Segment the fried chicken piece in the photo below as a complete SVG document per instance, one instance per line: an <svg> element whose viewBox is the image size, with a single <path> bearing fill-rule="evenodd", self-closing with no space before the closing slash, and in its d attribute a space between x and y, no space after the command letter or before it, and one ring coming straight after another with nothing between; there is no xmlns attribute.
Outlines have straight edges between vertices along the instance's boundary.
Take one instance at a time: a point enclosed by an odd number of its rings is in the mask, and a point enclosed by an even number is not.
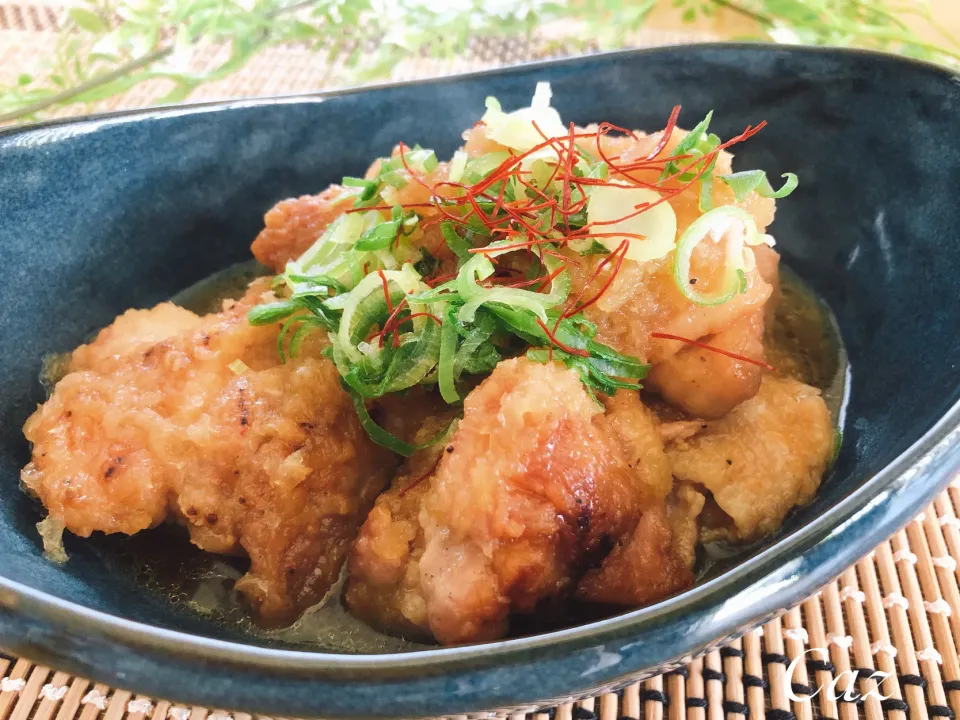
<svg viewBox="0 0 960 720"><path fill-rule="evenodd" d="M264 217L265 226L251 245L252 253L259 262L277 272L282 272L288 261L298 258L319 238L330 224L354 206L356 195L340 185L331 185L320 193L282 200L269 210ZM413 247L421 247L440 261L454 257L446 243L438 224L428 224L427 229L417 228L409 239ZM432 194L421 182L411 181L399 189L387 185L382 190L384 202L389 205L425 203ZM448 163L438 163L437 167L421 179L431 187L447 179ZM374 179L380 171L381 162L378 158L368 169L365 175L366 179ZM437 211L418 207L425 220L435 216ZM454 193L454 188L441 186L438 195ZM399 145L394 147L391 157L396 158L400 152ZM388 211L383 218L390 217Z"/></svg>
<svg viewBox="0 0 960 720"><path fill-rule="evenodd" d="M829 411L818 390L795 380L765 374L757 395L739 405L722 419L704 422L707 428L687 439L681 439L666 447L674 477L679 481L700 485L711 493L716 504L733 522L718 525L711 521L712 530L705 530L705 539L749 540L768 534L777 529L791 508L808 503L816 493L832 453L834 432Z"/></svg>
<svg viewBox="0 0 960 720"><path fill-rule="evenodd" d="M708 418L720 418L740 403L754 396L759 389L763 370L760 366L746 362L701 347L691 346L662 361L650 371L644 381L644 386L657 392L670 404L695 417ZM762 362L764 356L763 336L764 328L763 311L758 310L741 318L722 331L703 340L707 345Z"/></svg>
<svg viewBox="0 0 960 720"><path fill-rule="evenodd" d="M674 550L688 568L692 570L695 564L697 547L699 543L700 529L699 519L705 506L705 496L688 484L676 484L666 502L667 521L671 528L673 536Z"/></svg>
<svg viewBox="0 0 960 720"><path fill-rule="evenodd" d="M525 614L571 595L581 575L622 538L630 537L645 511L663 512L663 499L670 490L670 472L653 421L634 393L611 399L607 415L588 397L576 374L556 364L540 365L525 359L506 360L465 400L463 420L431 470L428 457L411 463L371 512L351 555L346 599L351 611L381 629L412 637L433 636L443 643L489 640L504 635L510 613ZM689 571L646 591L649 598L678 590L689 578Z"/></svg>
<svg viewBox="0 0 960 720"><path fill-rule="evenodd" d="M267 212L264 218L265 226L254 241L250 249L259 262L277 272L282 272L287 262L300 256L320 237L328 225L353 205L354 197L346 194L341 186L333 185L318 194L282 200Z"/></svg>
<svg viewBox="0 0 960 720"><path fill-rule="evenodd" d="M420 509L447 443L440 443L418 452L408 459L388 490L381 495L365 521L350 553L348 567L349 577L345 595L346 603L352 613L375 627L410 640L429 641L432 637L426 617L426 603L420 588L419 562L425 546L424 532L419 520ZM446 427L446 417L428 418L411 440L417 444L428 442Z"/></svg>
<svg viewBox="0 0 960 720"><path fill-rule="evenodd" d="M613 427L638 476L645 511L632 534L622 538L598 568L588 571L577 588L577 597L585 601L628 606L644 605L672 594L691 584L699 532L698 516L704 504L704 496L687 485L674 487L657 420L652 411L643 405L636 393L622 391L605 401L607 422Z"/></svg>
<svg viewBox="0 0 960 720"><path fill-rule="evenodd" d="M585 315L598 326L597 338L618 350L656 365L690 346L680 341L654 337L654 333L668 334L692 340L700 340L722 332L738 321L764 308L774 290L756 267L745 273L746 283L744 290L725 303L711 306L701 306L687 299L677 288L673 273L673 253L662 259L641 263L626 259L616 276L597 301L585 309ZM724 246L709 241L700 243L694 251L691 273L708 292L711 283L720 282L724 265ZM573 291L585 299L595 297L609 280L609 273L605 271L587 285L604 256L574 257L577 262L569 264Z"/></svg>
<svg viewBox="0 0 960 720"><path fill-rule="evenodd" d="M592 602L627 606L645 605L668 596L693 583L693 575L685 557L675 546L673 530L668 512L661 506L644 513L634 531L623 543L616 546L604 560L600 568L588 571L577 588L577 598ZM695 523L695 515L689 520Z"/></svg>
<svg viewBox="0 0 960 720"><path fill-rule="evenodd" d="M90 343L74 351L69 368L49 399L25 422L24 433L33 444L33 457L22 473L23 486L42 501L51 516L47 526L62 527L85 538L95 531L132 534L172 519L186 526L196 546L217 553L247 553L251 569L236 585L264 625L289 624L306 608L320 600L337 577L352 538L391 470L391 456L373 444L362 430L331 362L318 356L317 338L309 339L298 357L281 366L276 349L277 327L251 327L245 313L265 297L266 283L256 282L243 299L219 313L201 317L166 302L151 310L128 311Z"/></svg>
<svg viewBox="0 0 960 720"><path fill-rule="evenodd" d="M670 492L673 485L673 479L658 428L657 419L651 410L644 406L637 393L624 390L604 399L606 413L603 421L614 433L629 468L633 470L635 477L635 489L638 493L638 501L642 509L652 508L662 504Z"/></svg>
<svg viewBox="0 0 960 720"><path fill-rule="evenodd" d="M668 401L693 415L719 417L758 391L760 368L674 340L655 337L658 333L672 335L694 341L700 340L755 359L762 359L763 315L770 312L770 299L777 288L777 253L765 245L753 247L756 265L745 272L746 291L719 305L701 306L688 299L677 288L673 271L674 253L649 262L623 261L611 283L609 265L591 280L605 257L576 257L570 268L573 289L583 300L602 295L585 309L586 316L598 326L597 338L620 351L648 362L654 366L644 385L659 390ZM691 259L691 280L699 291L710 294L724 283L726 244L707 240L698 244ZM636 131L631 135L604 134L584 142L600 144L603 155L617 157L622 164L645 159L655 151L664 133L645 134ZM753 216L761 233L774 220L775 201L752 193L738 203L730 187L718 182L713 188L714 205L739 205ZM682 233L702 215L697 192L683 192L667 200L676 215L678 233ZM668 157L687 132L677 129L654 157ZM631 170L632 179L658 183L659 168ZM732 155L721 151L717 160L717 172L731 172ZM678 179L664 183L666 189L677 187Z"/></svg>

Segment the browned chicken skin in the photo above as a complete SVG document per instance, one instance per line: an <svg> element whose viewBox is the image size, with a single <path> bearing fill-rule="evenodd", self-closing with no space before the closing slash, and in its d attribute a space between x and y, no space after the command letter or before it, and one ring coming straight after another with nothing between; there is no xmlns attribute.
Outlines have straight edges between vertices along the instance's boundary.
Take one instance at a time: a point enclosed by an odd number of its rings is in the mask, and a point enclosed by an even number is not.
<svg viewBox="0 0 960 720"><path fill-rule="evenodd" d="M668 446L667 451L674 476L679 480L697 484L710 491L717 507L733 521L704 529L708 537L737 540L753 539L775 531L791 508L810 502L818 488L833 448L834 434L830 414L818 390L798 381L766 374L758 393L719 420L705 423L703 429L688 439L682 439Z"/></svg>
<svg viewBox="0 0 960 720"><path fill-rule="evenodd" d="M653 367L644 382L644 386L657 392L669 403L694 417L709 418L721 417L742 402L754 396L759 389L763 370L760 366L696 346L689 346ZM704 338L704 342L711 346L748 358L762 361L764 356L763 338L764 324L763 310L757 310L739 319L717 334Z"/></svg>
<svg viewBox="0 0 960 720"><path fill-rule="evenodd" d="M445 644L502 637L509 613L532 613L541 603L570 595L583 572L601 560L611 547L630 536L647 512L665 514L663 502L670 486L669 468L654 424L634 393L617 396L608 415L588 397L573 371L520 359L503 362L466 400L463 421L436 461L425 458L412 464L379 500L364 526L350 559L347 601L352 611L383 629L415 635L431 634ZM670 548L672 533L668 527L663 535L672 564L648 585L640 578L649 599L660 598L689 584L690 568Z"/></svg>
<svg viewBox="0 0 960 720"><path fill-rule="evenodd" d="M63 528L85 537L96 531L132 534L171 518L186 526L194 543L207 551L249 554L252 566L237 586L264 625L285 625L322 598L336 578L356 530L393 467L392 456L372 443L360 427L351 403L340 387L334 365L310 350L281 366L276 349L277 327L250 327L244 314L264 294L265 286L257 282L243 299L222 313L201 317L166 302L151 310L126 312L91 343L74 351L68 373L57 385L52 397L25 423L25 435L34 445L32 461L21 474L26 489L38 496L51 514L45 528Z"/></svg>

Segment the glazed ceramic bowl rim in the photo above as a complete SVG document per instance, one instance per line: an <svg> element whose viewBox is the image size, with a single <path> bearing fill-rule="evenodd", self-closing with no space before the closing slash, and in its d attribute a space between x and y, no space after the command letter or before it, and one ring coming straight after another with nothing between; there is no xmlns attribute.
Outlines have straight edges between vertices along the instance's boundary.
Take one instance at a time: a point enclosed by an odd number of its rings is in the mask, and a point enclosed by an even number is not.
<svg viewBox="0 0 960 720"><path fill-rule="evenodd" d="M552 632L491 643L393 653L356 655L273 648L227 641L160 628L79 605L0 576L0 604L56 627L72 627L95 632L122 644L207 661L212 659L253 669L315 671L332 674L362 670L413 671L440 664L452 669L475 660L509 662L512 657L535 650L557 652L608 639L638 635L662 619L714 606L736 595L745 602L736 616L712 619L709 629L715 638L738 632L743 617L759 620L810 594L832 579L831 571L818 568L792 583L789 593L762 593L754 600L749 591L771 584L781 572L784 560L802 558L833 531L871 508L870 500L905 477L935 461L941 464L927 473L932 482L888 515L887 523L872 523L862 539L861 556L914 516L950 478L960 463L960 402L956 403L919 439L867 481L814 520L720 576L660 603L605 619ZM141 120L189 113L276 104L321 102L329 98L384 89L477 77L642 54L682 50L776 51L789 54L824 54L872 56L880 61L900 63L939 74L946 79L960 83L960 77L947 69L921 61L864 50L783 46L758 43L700 43L687 45L621 51L517 65L431 79L388 83L340 90L233 101L200 102L146 109L116 111L83 117L28 124L0 131L0 139L54 127ZM852 553L848 565L860 558Z"/></svg>

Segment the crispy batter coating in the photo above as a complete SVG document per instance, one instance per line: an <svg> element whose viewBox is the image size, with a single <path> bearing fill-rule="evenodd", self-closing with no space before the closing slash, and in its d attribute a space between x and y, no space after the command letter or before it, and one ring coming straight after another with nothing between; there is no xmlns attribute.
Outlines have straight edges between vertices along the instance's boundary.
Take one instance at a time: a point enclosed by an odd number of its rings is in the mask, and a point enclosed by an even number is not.
<svg viewBox="0 0 960 720"><path fill-rule="evenodd" d="M346 599L351 611L379 628L410 637L435 636L442 644L491 639L504 635L510 613L531 613L547 602L570 596L583 572L601 560L614 544L631 536L647 512L665 517L664 500L671 487L670 473L652 416L643 408L636 394L624 393L609 401L607 415L588 397L576 375L558 365L540 365L524 359L504 361L465 401L464 419L439 456L416 456L371 512L351 555ZM690 582L689 568L670 548L673 527L663 523L661 535L670 559L657 577L636 576L635 596L655 599L680 589Z"/></svg>
<svg viewBox="0 0 960 720"><path fill-rule="evenodd" d="M762 367L691 345L653 367L644 381L644 386L658 392L666 401L685 412L696 417L709 418L720 418L737 405L755 395L759 389L763 372ZM749 358L762 361L764 357L763 335L764 329L763 310L757 310L737 320L720 332L704 339L708 345Z"/></svg>
<svg viewBox="0 0 960 720"><path fill-rule="evenodd" d="M670 467L659 432L657 418L641 401L637 393L624 390L614 396L603 399L606 412L603 422L613 431L622 452L635 476L635 491L639 493L640 507L644 509L661 505L670 493L673 483Z"/></svg>
<svg viewBox="0 0 960 720"><path fill-rule="evenodd" d="M166 302L151 310L131 310L73 354L68 374L58 383L51 398L29 418L23 431L34 447L32 460L22 473L23 483L48 509L52 523L84 537L95 531L132 534L171 518L187 527L194 543L207 551L248 554L252 565L237 586L264 625L285 625L321 598L336 579L354 534L392 467L390 455L373 444L360 427L332 364L307 348L293 361L281 366L276 351L277 327L250 327L244 315L264 294L265 284L255 283L244 298L223 312L201 317Z"/></svg>
<svg viewBox="0 0 960 720"><path fill-rule="evenodd" d="M287 262L299 257L320 237L328 225L354 206L355 196L339 185L332 185L320 193L282 200L269 210L264 217L265 226L251 245L252 252L258 261L277 272L283 271ZM437 259L444 260L453 257L438 226L434 224L424 229L418 228L410 239L413 247L421 247ZM383 189L384 202L390 205L425 203L432 195L423 184L412 180L399 190L389 186ZM422 180L431 186L446 181L449 163L438 163L437 167ZM377 159L368 169L364 177L370 179L375 178L380 169L381 161ZM418 208L426 219L437 213L426 208ZM453 188L441 186L437 194L453 193ZM399 145L394 147L390 157L399 157Z"/></svg>
<svg viewBox="0 0 960 720"><path fill-rule="evenodd" d="M713 526L704 539L753 539L777 530L790 508L808 503L816 492L832 452L834 432L829 412L818 390L795 380L765 374L757 395L741 404L721 419L703 423L707 427L689 439L681 439L666 448L676 480L700 485L710 491L716 504L733 522Z"/></svg>
<svg viewBox="0 0 960 720"><path fill-rule="evenodd" d="M638 606L656 601L692 584L693 576L685 557L678 552L673 540L673 532L668 514L664 507L658 507L643 514L632 535L612 550L599 569L588 571L577 588L577 596L585 601L627 606Z"/></svg>
<svg viewBox="0 0 960 720"><path fill-rule="evenodd" d="M427 619L425 598L420 588L420 561L425 545L424 533L419 518L421 507L431 484L430 479L448 445L440 444L419 452L408 459L388 490L381 494L362 527L349 557L345 601L351 612L378 629L412 640L429 641L432 637ZM443 421L426 420L423 427L413 438L414 443L425 442L443 430Z"/></svg>
<svg viewBox="0 0 960 720"><path fill-rule="evenodd" d="M297 258L317 240L329 224L353 205L353 198L344 195L342 186L333 185L318 194L282 200L267 212L264 218L265 226L254 241L250 249L258 261L277 272L281 272L288 261Z"/></svg>

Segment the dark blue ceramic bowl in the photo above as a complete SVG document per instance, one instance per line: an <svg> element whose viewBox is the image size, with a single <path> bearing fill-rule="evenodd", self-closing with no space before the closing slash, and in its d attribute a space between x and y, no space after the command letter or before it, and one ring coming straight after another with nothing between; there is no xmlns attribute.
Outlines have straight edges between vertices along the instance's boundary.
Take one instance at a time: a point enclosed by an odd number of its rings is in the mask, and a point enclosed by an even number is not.
<svg viewBox="0 0 960 720"><path fill-rule="evenodd" d="M954 194L960 183L960 79L932 66L872 54L758 46L700 46L598 56L429 82L326 95L170 108L40 125L0 134L0 237L4 274L0 298L0 647L38 662L160 697L287 716L424 716L530 704L612 687L663 669L802 600L901 526L942 488L959 465L960 207ZM19 427L43 395L36 376L43 355L72 348L130 306L149 306L225 266L246 259L265 210L281 198L319 190L345 174L356 175L398 140L430 146L448 156L493 93L508 107L525 104L538 80L550 80L562 117L581 123L606 120L626 127L659 128L674 104L682 103L686 125L714 108L718 133L728 136L764 118L770 127L738 150L742 167L800 174L801 188L779 209L775 229L785 261L825 299L836 315L853 368L845 440L837 465L813 504L792 515L780 532L738 563L676 598L607 620L547 634L482 645L399 654L363 656L301 651L245 636L185 612L109 569L109 542L66 540L72 560L62 568L45 561L34 526L41 512L18 488L18 474L29 453Z"/></svg>

